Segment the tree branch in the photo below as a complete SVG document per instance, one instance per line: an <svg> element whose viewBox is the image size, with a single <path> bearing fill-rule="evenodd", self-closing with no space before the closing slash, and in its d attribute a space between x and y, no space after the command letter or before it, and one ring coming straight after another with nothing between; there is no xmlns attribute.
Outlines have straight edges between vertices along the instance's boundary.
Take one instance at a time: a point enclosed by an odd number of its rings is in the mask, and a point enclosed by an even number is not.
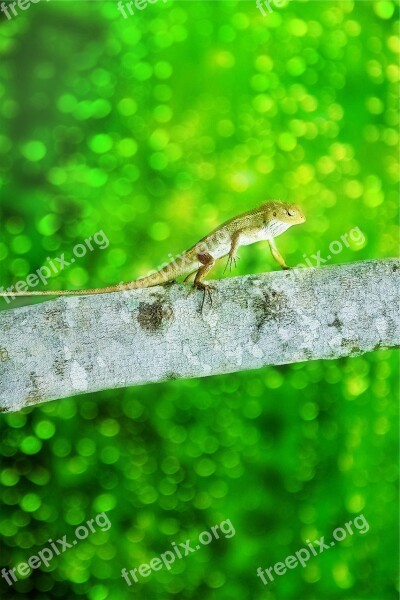
<svg viewBox="0 0 400 600"><path fill-rule="evenodd" d="M206 301L201 314L202 293L182 284L94 296L64 297L34 305L3 311L0 315L0 410L17 411L25 406L82 393L180 378L197 377L315 359L333 359L399 345L399 260L388 259L313 269L304 269L216 280L212 306Z"/></svg>

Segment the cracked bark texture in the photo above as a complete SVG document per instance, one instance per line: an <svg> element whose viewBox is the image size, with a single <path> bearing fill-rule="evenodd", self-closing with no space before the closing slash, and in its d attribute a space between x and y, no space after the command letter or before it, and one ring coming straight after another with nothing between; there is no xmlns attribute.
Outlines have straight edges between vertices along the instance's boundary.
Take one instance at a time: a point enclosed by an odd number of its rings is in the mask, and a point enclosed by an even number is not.
<svg viewBox="0 0 400 600"><path fill-rule="evenodd" d="M240 277L214 281L213 306L206 301L201 314L202 293L180 283L139 290L91 296L63 297L33 305L5 310L0 313L0 410L16 411L30 405L83 393L181 378L198 377L316 359L335 359L399 345L399 260L388 259L312 269L301 269Z"/></svg>

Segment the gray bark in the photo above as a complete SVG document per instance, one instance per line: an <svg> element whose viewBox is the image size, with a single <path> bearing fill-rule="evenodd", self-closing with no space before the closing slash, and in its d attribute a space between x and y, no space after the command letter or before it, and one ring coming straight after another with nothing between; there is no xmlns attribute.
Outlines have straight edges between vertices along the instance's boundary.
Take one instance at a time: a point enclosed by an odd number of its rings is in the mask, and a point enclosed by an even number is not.
<svg viewBox="0 0 400 600"><path fill-rule="evenodd" d="M6 310L0 313L0 410L16 411L28 405L88 392L180 378L198 377L316 359L334 359L399 345L399 260L389 259L311 269L297 269L214 281L213 306L206 301L201 313L202 292L180 283L134 291L91 296L63 297L34 305Z"/></svg>

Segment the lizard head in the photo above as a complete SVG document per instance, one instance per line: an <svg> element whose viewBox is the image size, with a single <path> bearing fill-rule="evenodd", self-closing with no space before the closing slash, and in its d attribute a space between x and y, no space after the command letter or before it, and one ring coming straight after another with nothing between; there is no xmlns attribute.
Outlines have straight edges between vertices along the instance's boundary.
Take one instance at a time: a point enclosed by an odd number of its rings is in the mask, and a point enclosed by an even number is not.
<svg viewBox="0 0 400 600"><path fill-rule="evenodd" d="M282 222L289 226L304 223L306 219L301 209L297 205L277 201L273 201L263 205L266 211L266 220L274 220Z"/></svg>

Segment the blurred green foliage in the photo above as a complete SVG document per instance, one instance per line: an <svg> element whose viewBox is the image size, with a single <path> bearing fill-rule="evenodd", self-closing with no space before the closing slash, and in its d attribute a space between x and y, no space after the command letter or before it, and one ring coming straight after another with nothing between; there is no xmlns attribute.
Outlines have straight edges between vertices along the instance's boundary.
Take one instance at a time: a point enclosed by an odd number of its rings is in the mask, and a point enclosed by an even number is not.
<svg viewBox="0 0 400 600"><path fill-rule="evenodd" d="M326 257L331 242L358 226L365 241L345 247L330 262L343 262L392 256L397 253L398 170L398 7L392 0L291 2L263 18L253 2L183 2L156 3L124 20L115 2L55 2L35 4L9 21L0 12L0 281L7 288L59 255L70 257L74 246L102 229L110 242L104 251L96 248L52 278L47 289L91 287L132 280L184 250L227 218L273 197L300 203L309 219L277 240L290 265L319 251ZM85 598L96 600L127 598L130 593L146 599L182 598L279 600L396 599L397 537L397 360L394 352L386 351L346 360L311 362L211 378L105 392L58 401L2 417L1 520L2 566L14 567L45 546L48 538L74 537L74 528L105 510L113 524L110 531L98 531L10 589L2 578L3 598ZM362 512L371 527L366 535L356 534L265 587L255 573L294 553L310 539L326 536ZM121 568L131 569L190 538L229 518L237 531L232 539L220 539L129 588L121 577ZM243 248L238 274L277 268L263 246Z"/></svg>

